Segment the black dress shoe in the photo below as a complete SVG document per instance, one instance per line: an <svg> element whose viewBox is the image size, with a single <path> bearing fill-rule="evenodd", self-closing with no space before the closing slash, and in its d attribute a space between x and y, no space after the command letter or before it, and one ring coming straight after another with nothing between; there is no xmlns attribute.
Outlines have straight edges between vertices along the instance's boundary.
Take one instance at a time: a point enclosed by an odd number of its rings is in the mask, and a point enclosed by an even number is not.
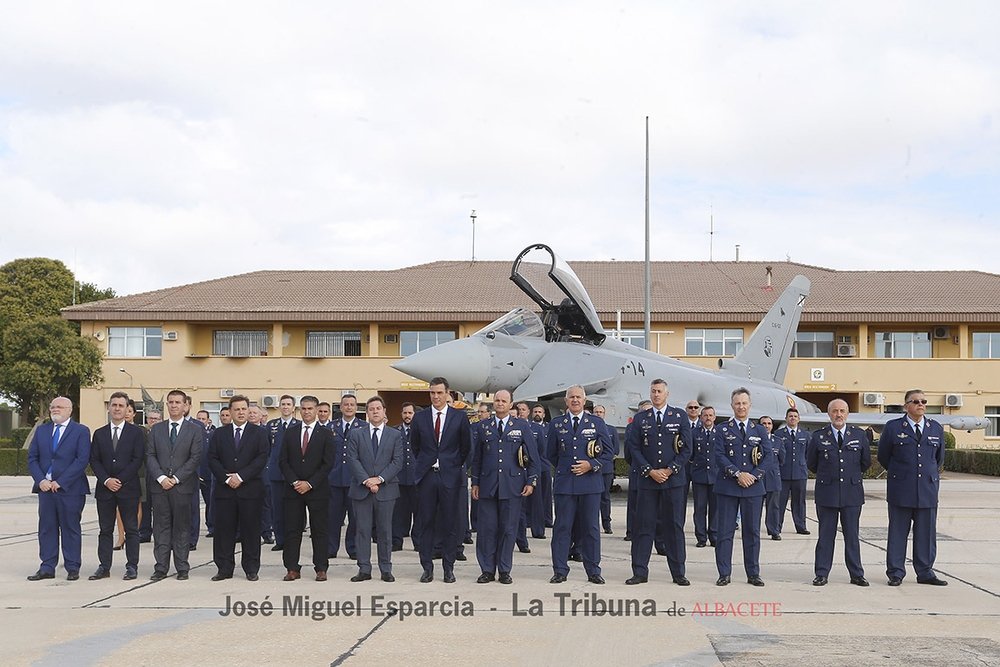
<svg viewBox="0 0 1000 667"><path fill-rule="evenodd" d="M631 536L625 536L622 541L631 542Z"/></svg>
<svg viewBox="0 0 1000 667"><path fill-rule="evenodd" d="M491 573L483 572L477 579L477 584L486 584L494 581L494 575Z"/></svg>
<svg viewBox="0 0 1000 667"><path fill-rule="evenodd" d="M150 581L159 581L163 580L167 578L167 574L163 572L155 571L150 577Z"/></svg>
<svg viewBox="0 0 1000 667"><path fill-rule="evenodd" d="M499 583L507 585L512 584L513 582L512 578L509 573L501 572L498 579Z"/></svg>
<svg viewBox="0 0 1000 667"><path fill-rule="evenodd" d="M680 586L690 586L690 581L683 575L673 576L673 583L674 583Z"/></svg>
<svg viewBox="0 0 1000 667"><path fill-rule="evenodd" d="M607 534L613 534L613 532L609 525L608 527L607 527L604 528L604 533Z"/></svg>
<svg viewBox="0 0 1000 667"><path fill-rule="evenodd" d="M395 581L394 575L390 572L382 572L381 575L381 580L384 582L388 582L390 583Z"/></svg>
<svg viewBox="0 0 1000 667"><path fill-rule="evenodd" d="M349 560L357 560L356 553L354 553L348 552L348 556Z"/></svg>
<svg viewBox="0 0 1000 667"><path fill-rule="evenodd" d="M151 543L151 538L140 538L139 542L142 543Z"/></svg>
<svg viewBox="0 0 1000 667"><path fill-rule="evenodd" d="M828 578L824 576L816 576L811 584L814 586L825 586L828 582Z"/></svg>
<svg viewBox="0 0 1000 667"><path fill-rule="evenodd" d="M582 555L578 553L573 553L568 556L568 560L570 561L579 562L583 562Z"/></svg>
<svg viewBox="0 0 1000 667"><path fill-rule="evenodd" d="M454 572L450 571L444 573L443 579L444 583L448 583L448 584L457 582L455 577Z"/></svg>
<svg viewBox="0 0 1000 667"><path fill-rule="evenodd" d="M137 571L135 568L127 567L125 575L124 575L122 580L129 581L137 579Z"/></svg>
<svg viewBox="0 0 1000 667"><path fill-rule="evenodd" d="M441 551L433 551L432 554L432 558L433 560L437 560L442 559L443 556Z"/></svg>
<svg viewBox="0 0 1000 667"><path fill-rule="evenodd" d="M604 578L599 574L596 574L588 576L588 582L591 583L601 585L605 584Z"/></svg>
<svg viewBox="0 0 1000 667"><path fill-rule="evenodd" d="M123 544L121 545L117 545L113 547L113 551L118 551L123 550L124 546Z"/></svg>
<svg viewBox="0 0 1000 667"><path fill-rule="evenodd" d="M707 547L706 546L706 541L699 541L696 543L696 547L701 548Z"/></svg>
<svg viewBox="0 0 1000 667"><path fill-rule="evenodd" d="M557 573L550 578L549 583L556 584L565 583L567 579L566 575Z"/></svg>
<svg viewBox="0 0 1000 667"><path fill-rule="evenodd" d="M531 553L531 551L530 547L526 546L519 546L518 549L520 553Z"/></svg>
<svg viewBox="0 0 1000 667"><path fill-rule="evenodd" d="M211 531L210 531L206 533L206 538L214 538L214 533Z"/></svg>
<svg viewBox="0 0 1000 667"><path fill-rule="evenodd" d="M731 577L728 575L722 575L717 579L716 586L724 586L729 585L731 581Z"/></svg>
<svg viewBox="0 0 1000 667"><path fill-rule="evenodd" d="M269 544L274 545L275 541L273 537L264 537L263 539L263 543L265 544Z"/></svg>
<svg viewBox="0 0 1000 667"><path fill-rule="evenodd" d="M714 548L715 546L716 548L716 542L712 540L710 540L709 543L710 546Z"/></svg>
<svg viewBox="0 0 1000 667"><path fill-rule="evenodd" d="M79 579L79 571L75 570L67 571L67 575L66 579L69 581L75 581Z"/></svg>
<svg viewBox="0 0 1000 667"><path fill-rule="evenodd" d="M103 567L98 567L94 573L87 578L92 581L110 577L110 572Z"/></svg>
<svg viewBox="0 0 1000 667"><path fill-rule="evenodd" d="M271 551L282 551L283 549L283 544L275 544L271 549Z"/></svg>
<svg viewBox="0 0 1000 667"><path fill-rule="evenodd" d="M665 549L657 548L656 547L656 551L657 555L663 556L667 556L667 552Z"/></svg>
<svg viewBox="0 0 1000 667"><path fill-rule="evenodd" d="M177 573L176 578L179 581L185 581L189 579L189 575L188 571L182 571Z"/></svg>
<svg viewBox="0 0 1000 667"><path fill-rule="evenodd" d="M232 578L233 574L226 574L218 573L212 577L211 580L216 582Z"/></svg>
<svg viewBox="0 0 1000 667"><path fill-rule="evenodd" d="M246 578L248 581L255 582L259 580L259 576L256 572L252 574L248 574L247 573Z"/></svg>
<svg viewBox="0 0 1000 667"><path fill-rule="evenodd" d="M392 548L392 552L395 552L400 551L403 549L402 545L393 545Z"/></svg>
<svg viewBox="0 0 1000 667"><path fill-rule="evenodd" d="M782 538L780 534L772 534L771 537L772 540L777 541L781 541Z"/></svg>
<svg viewBox="0 0 1000 667"><path fill-rule="evenodd" d="M465 537L463 541L464 544L470 545L474 544L473 538L469 537Z"/></svg>
<svg viewBox="0 0 1000 667"><path fill-rule="evenodd" d="M419 580L422 583L427 583L432 582L434 577L432 570L424 570L424 571Z"/></svg>
<svg viewBox="0 0 1000 667"><path fill-rule="evenodd" d="M796 530L796 533L802 535L809 535L811 534L809 530L808 529L805 529L801 530Z"/></svg>
<svg viewBox="0 0 1000 667"><path fill-rule="evenodd" d="M944 580L937 578L935 575L934 577L922 580L918 579L916 583L922 584L938 586L947 586L948 582Z"/></svg>
<svg viewBox="0 0 1000 667"><path fill-rule="evenodd" d="M870 585L868 580L863 576L853 576L849 579L851 584L863 587L867 587Z"/></svg>
<svg viewBox="0 0 1000 667"><path fill-rule="evenodd" d="M355 582L367 581L373 579L370 573L363 572L359 572L350 579L350 581Z"/></svg>
<svg viewBox="0 0 1000 667"><path fill-rule="evenodd" d="M647 583L648 580L646 576L634 575L628 579L623 582L627 585L635 585Z"/></svg>
<svg viewBox="0 0 1000 667"><path fill-rule="evenodd" d="M457 552L455 557L456 561L467 561L468 559L464 552L458 551L460 552Z"/></svg>
<svg viewBox="0 0 1000 667"><path fill-rule="evenodd" d="M195 544L190 544L189 547L189 551L193 551L197 550L197 545Z"/></svg>
<svg viewBox="0 0 1000 667"><path fill-rule="evenodd" d="M546 535L544 534L534 535L533 533L532 538L535 539L546 539Z"/></svg>
<svg viewBox="0 0 1000 667"><path fill-rule="evenodd" d="M759 575L753 575L749 576L747 580L749 584L759 587L766 585Z"/></svg>
<svg viewBox="0 0 1000 667"><path fill-rule="evenodd" d="M893 576L888 578L888 585L895 587L900 586L902 582L902 578Z"/></svg>

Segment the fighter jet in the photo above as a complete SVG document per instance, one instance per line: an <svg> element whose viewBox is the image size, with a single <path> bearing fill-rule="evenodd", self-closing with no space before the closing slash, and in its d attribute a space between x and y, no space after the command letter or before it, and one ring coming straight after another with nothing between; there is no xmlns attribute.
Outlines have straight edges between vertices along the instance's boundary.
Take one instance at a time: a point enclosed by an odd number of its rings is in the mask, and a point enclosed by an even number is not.
<svg viewBox="0 0 1000 667"><path fill-rule="evenodd" d="M447 377L453 390L492 393L500 389L512 390L515 400L537 401L549 408L551 414L560 414L566 389L581 384L590 400L606 407L606 422L623 430L656 377L666 380L672 399L681 403L696 399L703 405L712 405L720 416L730 416L731 391L742 385L750 390L753 404L752 417L768 414L781 418L789 407L797 408L804 424L825 425L830 421L821 408L799 397L782 385L805 300L809 295L810 281L800 274L793 279L733 359L719 359L718 370L709 370L625 343L607 334L583 285L570 266L545 244L535 244L522 251L513 263L510 279L541 308L541 316L525 308L516 308L469 337L426 349L391 364L398 370L426 381L436 376ZM880 425L900 415L875 413L851 413L849 422L858 425ZM956 429L967 430L986 427L985 417L948 416L945 423ZM525 260L530 253L544 253L542 262Z"/></svg>

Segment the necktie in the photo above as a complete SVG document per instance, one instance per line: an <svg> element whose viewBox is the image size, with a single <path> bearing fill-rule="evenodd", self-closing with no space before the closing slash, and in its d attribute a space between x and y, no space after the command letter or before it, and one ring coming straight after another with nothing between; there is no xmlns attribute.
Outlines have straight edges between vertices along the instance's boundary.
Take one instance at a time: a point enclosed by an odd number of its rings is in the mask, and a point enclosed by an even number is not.
<svg viewBox="0 0 1000 667"><path fill-rule="evenodd" d="M574 433L576 433L578 429L579 423L579 417L574 415L573 420L573 429Z"/></svg>
<svg viewBox="0 0 1000 667"><path fill-rule="evenodd" d="M741 435L741 436L744 440L746 436L746 433L745 426L743 422L739 422L739 427Z"/></svg>
<svg viewBox="0 0 1000 667"><path fill-rule="evenodd" d="M349 432L351 426L350 422L344 422L344 426L343 430L345 438L345 440Z"/></svg>
<svg viewBox="0 0 1000 667"><path fill-rule="evenodd" d="M178 431L178 427L177 423L171 423L170 440L171 449L175 445L177 437Z"/></svg>
<svg viewBox="0 0 1000 667"><path fill-rule="evenodd" d="M789 431L792 439L794 441L796 434L796 433L794 429L790 429Z"/></svg>
<svg viewBox="0 0 1000 667"><path fill-rule="evenodd" d="M235 431L235 438L234 436L235 444L235 449L238 451L240 445L241 435L241 427L237 427Z"/></svg>
<svg viewBox="0 0 1000 667"><path fill-rule="evenodd" d="M504 425L504 423L502 419L498 419L497 421L497 425L498 431L501 436L503 435Z"/></svg>
<svg viewBox="0 0 1000 667"><path fill-rule="evenodd" d="M284 432L286 430L287 422L283 421L282 420L280 427L282 432Z"/></svg>
<svg viewBox="0 0 1000 667"><path fill-rule="evenodd" d="M308 446L310 425L303 424L303 437L301 449L304 456Z"/></svg>
<svg viewBox="0 0 1000 667"><path fill-rule="evenodd" d="M441 430L441 412L437 412L437 415L435 423L435 437L437 442L440 442Z"/></svg>
<svg viewBox="0 0 1000 667"><path fill-rule="evenodd" d="M57 424L54 428L52 442L52 450L54 454L58 447L61 436L61 430L63 426L62 424Z"/></svg>
<svg viewBox="0 0 1000 667"><path fill-rule="evenodd" d="M919 441L921 438L921 433L919 425L915 425L914 429L916 438Z"/></svg>
<svg viewBox="0 0 1000 667"><path fill-rule="evenodd" d="M662 426L662 414L658 409L656 412L656 421L658 429L663 427Z"/></svg>
<svg viewBox="0 0 1000 667"><path fill-rule="evenodd" d="M118 432L120 427L116 426L113 429L112 441L113 451L116 453L119 440L119 436Z"/></svg>
<svg viewBox="0 0 1000 667"><path fill-rule="evenodd" d="M838 448L841 449L843 448L843 433L839 431L838 430L837 439Z"/></svg>
<svg viewBox="0 0 1000 667"><path fill-rule="evenodd" d="M373 454L377 459L379 441L378 434L378 428L376 427L373 432L372 439Z"/></svg>

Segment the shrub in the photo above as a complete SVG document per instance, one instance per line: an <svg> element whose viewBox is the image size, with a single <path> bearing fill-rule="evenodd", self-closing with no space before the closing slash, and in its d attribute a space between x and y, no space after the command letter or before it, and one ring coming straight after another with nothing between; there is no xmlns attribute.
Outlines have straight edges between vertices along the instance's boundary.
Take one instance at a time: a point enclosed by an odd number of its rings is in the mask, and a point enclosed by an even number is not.
<svg viewBox="0 0 1000 667"><path fill-rule="evenodd" d="M992 450L965 450L952 449L945 452L945 461L944 470L949 471L994 476L1000 477L1000 451Z"/></svg>

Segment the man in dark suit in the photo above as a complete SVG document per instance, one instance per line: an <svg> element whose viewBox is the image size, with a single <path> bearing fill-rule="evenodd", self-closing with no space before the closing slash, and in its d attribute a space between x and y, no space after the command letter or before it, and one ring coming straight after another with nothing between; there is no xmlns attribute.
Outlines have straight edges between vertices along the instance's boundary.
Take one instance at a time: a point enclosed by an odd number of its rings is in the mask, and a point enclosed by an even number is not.
<svg viewBox="0 0 1000 667"><path fill-rule="evenodd" d="M203 455L204 428L201 424L184 418L185 392L175 389L167 394L168 419L153 426L150 430L147 446L147 468L153 481L150 490L152 507L155 568L150 580L157 581L167 578L172 552L178 580L188 580L192 497L199 489L198 467Z"/></svg>
<svg viewBox="0 0 1000 667"><path fill-rule="evenodd" d="M415 479L415 460L410 442L410 433L411 423L415 413L415 405L410 402L405 402L401 409L402 423L395 427L403 437L404 453L403 466L397 478L400 495L394 505L392 550L397 551L403 549L403 538L409 534L414 550L418 550L420 526L418 510L417 489Z"/></svg>
<svg viewBox="0 0 1000 667"><path fill-rule="evenodd" d="M650 385L651 408L635 415L626 445L631 451L632 459L638 469L637 530L631 544L632 576L625 583L632 586L648 581L648 567L658 518L663 521L667 562L674 583L683 586L691 585L686 576L686 552L684 538L684 524L686 513L686 466L691 456L692 447L690 423L684 411L667 404L669 393L665 380L655 378Z"/></svg>
<svg viewBox="0 0 1000 667"><path fill-rule="evenodd" d="M781 439L784 452L784 461L780 464L781 478L780 513L778 517L777 532L779 536L783 525L786 509L791 499L791 511L796 533L809 536L810 532L806 526L806 484L808 477L806 461L806 449L810 439L810 433L805 429L799 427L799 414L796 408L789 408L786 412L786 425L775 433L775 437Z"/></svg>
<svg viewBox="0 0 1000 667"><path fill-rule="evenodd" d="M90 464L97 478L95 493L99 521L98 556L100 565L89 579L96 580L109 577L113 558L113 539L116 511L120 514L123 527L126 562L125 580L136 580L139 555L138 507L141 495L139 471L144 460L146 437L142 428L125 421L129 398L125 392L117 391L110 396L108 411L111 423L95 430L91 444Z"/></svg>
<svg viewBox="0 0 1000 667"><path fill-rule="evenodd" d="M499 390L494 395L493 407L497 416L477 422L472 461L472 498L478 501L479 514L476 546L477 558L482 572L477 583L490 583L499 574L500 584L512 584L511 575L515 534L522 516L522 500L532 495L537 485L539 458L534 436L527 421L510 414L512 399L509 390Z"/></svg>
<svg viewBox="0 0 1000 667"><path fill-rule="evenodd" d="M318 426L316 419L318 399L312 396L305 396L300 399L300 413L302 420L284 432L278 463L285 480L284 497L285 542L283 550L283 562L287 572L283 581L293 581L301 577L299 560L306 513L308 509L316 581L326 581L328 565L328 532L329 474L334 462L335 448L331 431Z"/></svg>
<svg viewBox="0 0 1000 667"><path fill-rule="evenodd" d="M211 579L217 581L232 578L235 567L235 548L237 531L241 537L241 565L248 580L257 582L260 565L260 522L266 488L263 476L269 453L269 442L264 429L249 423L249 399L238 394L228 401L233 424L215 429L210 441L208 455L209 467L215 480L213 505L216 519L213 547L213 558L219 572Z"/></svg>
<svg viewBox="0 0 1000 667"><path fill-rule="evenodd" d="M887 472L887 499L889 518L887 549L887 572L889 586L899 586L906 574L905 561L907 543L911 525L913 529L913 563L918 583L941 586L947 585L947 581L938 578L933 568L936 555L936 523L940 478L939 471L944 462L945 445L943 428L939 422L925 417L927 399L921 389L911 389L904 394L906 416L888 422L879 440L877 458Z"/></svg>
<svg viewBox="0 0 1000 667"><path fill-rule="evenodd" d="M717 478L717 471L714 454L713 434L716 417L714 407L704 406L692 435L692 456L690 468L692 483L693 509L693 518L696 540L696 547L702 548L709 544L714 548L717 538L717 499L713 488Z"/></svg>
<svg viewBox="0 0 1000 667"><path fill-rule="evenodd" d="M356 520L354 514L353 505L348 493L353 484L351 471L347 461L348 438L352 430L362 428L363 422L356 417L357 409L357 398L352 395L343 395L340 402L341 418L333 421L331 430L335 449L334 465L329 475L330 490L329 511L329 558L336 558L341 544L341 534L344 533L344 545L349 559L356 559ZM345 518L348 523L344 530Z"/></svg>
<svg viewBox="0 0 1000 667"><path fill-rule="evenodd" d="M431 407L418 412L412 421L411 446L416 457L415 479L418 487L419 513L422 524L419 539L420 561L424 571L419 581L426 583L433 581L433 555L436 523L441 523L443 539L442 552L442 564L445 583L455 583L454 566L458 544L464 535L459 532L459 488L467 484L463 465L471 450L471 427L468 417L464 411L447 405L449 393L447 379L437 376L430 381L429 392Z"/></svg>
<svg viewBox="0 0 1000 667"><path fill-rule="evenodd" d="M863 429L845 424L849 411L847 402L836 398L827 406L831 425L813 432L807 452L807 468L816 474L815 500L819 527L818 541L815 552L815 573L814 586L822 586L827 583L833 560L838 520L844 537L845 558L852 585L869 586L861 561L859 534L859 522L864 499L863 474L871 465L870 445Z"/></svg>
<svg viewBox="0 0 1000 667"><path fill-rule="evenodd" d="M765 492L762 480L773 456L766 429L748 418L751 405L750 392L741 386L732 392L731 406L735 417L715 427L714 436L715 459L718 470L714 491L717 495L718 515L718 538L715 549L716 561L719 577L716 583L720 586L728 585L731 580L733 543L738 513L741 518L744 567L750 584L763 587L764 583L759 575L760 523Z"/></svg>
<svg viewBox="0 0 1000 667"><path fill-rule="evenodd" d="M568 564L571 541L575 538L590 583L604 584L600 566L600 497L603 489L602 468L612 464L610 453L610 440L604 420L584 412L586 396L582 387L575 385L567 390L565 399L568 410L567 414L551 420L547 438L548 458L555 463L553 490L555 501L555 517L551 547L554 574L549 583L564 583L570 570Z"/></svg>
<svg viewBox="0 0 1000 667"><path fill-rule="evenodd" d="M282 395L279 400L280 417L266 423L266 428L269 439L269 458L265 476L270 485L271 514L272 518L273 537L276 542L271 551L282 551L286 532L284 520L283 500L287 493L287 483L279 464L280 452L282 451L283 437L289 428L298 424L299 420L294 418L295 404L295 398L289 395Z"/></svg>
<svg viewBox="0 0 1000 667"><path fill-rule="evenodd" d="M349 434L347 459L353 483L349 491L357 522L357 562L360 570L350 581L357 582L371 579L371 532L374 518L377 532L378 563L382 581L391 582L395 580L391 572L392 526L394 504L399 495L397 476L403 468L403 435L386 424L385 404L381 397L375 395L366 402L367 427L356 428Z"/></svg>
<svg viewBox="0 0 1000 667"><path fill-rule="evenodd" d="M67 571L67 580L78 580L81 563L81 518L86 496L90 491L86 472L91 446L89 428L71 420L73 404L67 397L57 397L49 404L51 423L39 425L35 430L28 451L28 469L34 481L32 492L39 495L39 551L41 563L36 573L27 577L31 581L53 578L58 559L61 538L64 565Z"/></svg>

